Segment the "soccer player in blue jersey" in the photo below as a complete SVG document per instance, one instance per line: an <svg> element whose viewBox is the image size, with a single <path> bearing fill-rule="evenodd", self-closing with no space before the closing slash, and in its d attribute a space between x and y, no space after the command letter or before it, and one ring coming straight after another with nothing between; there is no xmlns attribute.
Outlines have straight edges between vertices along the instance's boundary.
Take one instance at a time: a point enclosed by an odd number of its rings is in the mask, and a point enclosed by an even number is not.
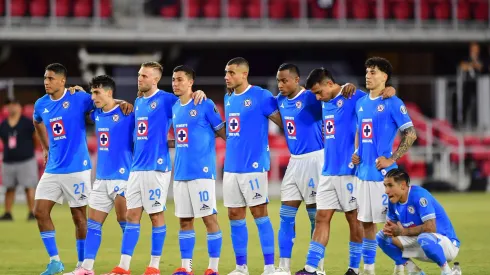
<svg viewBox="0 0 490 275"><path fill-rule="evenodd" d="M395 96L388 99L382 99L379 94L385 87L391 76L392 67L388 60L378 57L372 57L365 62L366 72L366 88L370 91L368 95L357 101L356 105L357 125L358 132L355 139L356 149L352 157L353 164L358 165L356 173L357 181L358 219L362 222L364 234L363 244L364 274L368 275L375 274L376 240L376 223L385 223L388 206L388 196L384 193L383 176L392 169L397 168L396 161L406 153L416 139L416 132L402 100ZM401 133L401 142L396 151L392 153L393 142L399 129Z"/></svg>
<svg viewBox="0 0 490 275"><path fill-rule="evenodd" d="M124 196L131 166L134 124L134 113L125 116L114 98L115 84L113 79L106 75L93 77L89 85L92 95L92 99L97 109L91 113L91 120L95 123L96 135L98 139L98 157L96 173L96 180L93 185L93 189L89 197L89 213L87 237L85 244L84 260L80 268L74 274L79 275L93 275L95 257L101 244L102 226L110 211L115 205L117 219L123 231L126 223L126 200Z"/></svg>
<svg viewBox="0 0 490 275"><path fill-rule="evenodd" d="M223 188L224 204L228 209L228 216L231 222L231 237L236 259L236 269L229 275L248 275L247 258L248 233L246 225L246 207L249 207L257 226L265 264L263 275L274 273L274 232L267 212L268 194L267 196L268 185L267 172L270 168L270 158L268 142L268 118L282 128L282 120L277 108L277 101L270 92L257 86L253 86L248 83L249 64L244 58L238 57L230 60L225 67L225 80L227 88L230 92L224 98L227 132L225 161L224 165Z"/></svg>
<svg viewBox="0 0 490 275"><path fill-rule="evenodd" d="M148 213L152 224L152 232L151 257L149 266L145 270L145 275L151 275L160 274L159 265L166 233L166 227L164 217L164 213L171 173L171 166L167 138L172 116L172 107L178 99L174 94L160 90L157 86L163 72L163 67L157 62L147 62L142 64L138 74L138 91L144 95L135 100L135 124L133 160L126 193L127 207L127 223L123 235L120 264L108 274L130 274L129 268L131 259L140 234L140 223L143 209ZM202 100L203 94L193 94L197 101Z"/></svg>
<svg viewBox="0 0 490 275"><path fill-rule="evenodd" d="M91 189L91 164L86 140L85 121L86 115L93 110L94 105L89 94L81 92L72 94L65 89L67 71L65 67L58 63L47 65L44 76L44 83L46 95L36 101L33 115L34 125L41 142L46 166L45 171L41 178L36 190L34 212L44 245L50 257L50 262L42 275L55 274L64 271L64 266L61 261L58 252L55 239L55 229L50 214L55 203L62 203L65 198L70 207L76 230L78 260L77 269L81 264L84 258L84 244L87 230L86 207L88 200L88 195Z"/></svg>
<svg viewBox="0 0 490 275"><path fill-rule="evenodd" d="M172 121L176 139L169 142L170 147L175 147L175 170L173 187L175 206L175 213L180 222L179 240L182 263L181 267L174 271L173 275L192 275L192 260L195 243L194 218L202 218L207 230L209 265L204 275L218 275L218 266L222 243L222 234L217 219L216 194L215 190L216 168L215 134L226 140L225 124L212 100L208 100L197 106L192 103L192 88L195 76L193 69L187 66L178 66L173 70L172 85L174 93L179 99L172 108L173 117Z"/></svg>
<svg viewBox="0 0 490 275"><path fill-rule="evenodd" d="M395 261L395 268L394 275L403 275L407 265L409 275L421 275L426 274L414 264L411 258L435 263L441 268L441 275L451 275L452 273L448 263L454 260L459 252L460 244L452 224L442 205L424 188L410 185L410 179L407 173L399 169L393 169L386 173L384 180L385 191L389 200L388 204L387 221L383 229L377 233L376 238L378 244L382 251Z"/></svg>

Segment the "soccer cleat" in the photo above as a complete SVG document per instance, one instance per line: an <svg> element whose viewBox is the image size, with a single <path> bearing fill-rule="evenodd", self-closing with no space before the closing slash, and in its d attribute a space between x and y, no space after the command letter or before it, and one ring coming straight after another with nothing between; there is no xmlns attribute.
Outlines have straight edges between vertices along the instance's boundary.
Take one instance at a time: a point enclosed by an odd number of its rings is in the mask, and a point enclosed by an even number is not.
<svg viewBox="0 0 490 275"><path fill-rule="evenodd" d="M405 274L404 270L395 270L393 273L393 275L405 275Z"/></svg>
<svg viewBox="0 0 490 275"><path fill-rule="evenodd" d="M78 266L75 268L76 269L70 272L62 274L64 275L74 275L78 274L76 273L80 268L81 270L81 266L76 265Z"/></svg>
<svg viewBox="0 0 490 275"><path fill-rule="evenodd" d="M360 275L358 274L351 268L350 267L344 275Z"/></svg>
<svg viewBox="0 0 490 275"><path fill-rule="evenodd" d="M173 275L193 275L193 272L188 272L185 268L181 267L179 268L177 268L173 273Z"/></svg>
<svg viewBox="0 0 490 275"><path fill-rule="evenodd" d="M131 274L129 270L126 270L118 266L114 268L112 268L114 269L110 272L102 275L129 275Z"/></svg>
<svg viewBox="0 0 490 275"><path fill-rule="evenodd" d="M213 270L214 269L209 268L205 271L204 275L219 275L219 274L218 272Z"/></svg>
<svg viewBox="0 0 490 275"><path fill-rule="evenodd" d="M304 268L301 270L296 272L295 275L318 275L318 271L310 272L309 272Z"/></svg>
<svg viewBox="0 0 490 275"><path fill-rule="evenodd" d="M13 221L13 217L12 217L11 213L6 212L3 216L0 217L0 221Z"/></svg>
<svg viewBox="0 0 490 275"><path fill-rule="evenodd" d="M228 275L249 275L248 268L245 264L244 266L237 266L236 269L229 273Z"/></svg>
<svg viewBox="0 0 490 275"><path fill-rule="evenodd" d="M289 269L284 267L280 267L276 268L276 269L274 273L274 275L291 275L291 273Z"/></svg>
<svg viewBox="0 0 490 275"><path fill-rule="evenodd" d="M82 268L80 268L75 271L75 275L95 275L94 271L93 270L89 270Z"/></svg>
<svg viewBox="0 0 490 275"><path fill-rule="evenodd" d="M160 270L156 268L151 267L147 267L143 275L160 275Z"/></svg>
<svg viewBox="0 0 490 275"><path fill-rule="evenodd" d="M41 275L52 275L60 273L64 270L64 266L62 262L61 261L51 260L49 264L47 266L45 271L40 274Z"/></svg>
<svg viewBox="0 0 490 275"><path fill-rule="evenodd" d="M268 268L267 270L263 270L265 271L261 274L264 275L274 275L275 273L275 269L269 270Z"/></svg>
<svg viewBox="0 0 490 275"><path fill-rule="evenodd" d="M375 271L373 270L365 270L361 273L359 274L362 275L360 274L364 275L375 275Z"/></svg>

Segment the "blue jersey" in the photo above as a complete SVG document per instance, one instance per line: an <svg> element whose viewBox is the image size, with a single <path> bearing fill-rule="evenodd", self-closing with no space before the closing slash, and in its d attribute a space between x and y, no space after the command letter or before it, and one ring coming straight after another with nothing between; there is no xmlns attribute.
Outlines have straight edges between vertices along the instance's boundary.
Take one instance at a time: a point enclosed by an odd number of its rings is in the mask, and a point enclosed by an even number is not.
<svg viewBox="0 0 490 275"><path fill-rule="evenodd" d="M134 143L134 154L133 158L132 171L171 171L171 164L167 141L167 137L172 117L172 107L178 99L175 95L158 89L152 96L137 98L135 102L135 120Z"/></svg>
<svg viewBox="0 0 490 275"><path fill-rule="evenodd" d="M96 179L103 180L128 180L132 161L133 136L134 126L134 113L125 116L118 105L115 108L105 113L102 109L96 109L91 115L92 120L95 122L96 136L98 139L98 151L97 160Z"/></svg>
<svg viewBox="0 0 490 275"><path fill-rule="evenodd" d="M355 136L357 127L356 114L356 102L367 94L358 89L355 94L349 99L344 98L341 94L327 102L323 102L322 106L324 123L324 130L325 136L324 143L324 165L322 171L322 175L327 176L355 175L355 167L351 161L352 155L355 145Z"/></svg>
<svg viewBox="0 0 490 275"><path fill-rule="evenodd" d="M181 181L200 179L216 179L216 168L215 131L225 127L218 110L213 101L209 99L196 106L192 99L183 105L179 99L172 108L173 118L173 126L175 134L175 170L174 179Z"/></svg>
<svg viewBox="0 0 490 275"><path fill-rule="evenodd" d="M383 181L383 177L388 171L397 167L396 163L384 169L378 170L376 167L376 159L381 156L388 158L391 157L393 144L395 138L398 130L403 130L413 125L402 100L395 96L384 100L380 97L372 99L368 94L357 102L356 108L359 145L358 154L361 160L357 172L357 177L362 180L369 181Z"/></svg>
<svg viewBox="0 0 490 275"><path fill-rule="evenodd" d="M314 94L309 90L302 90L292 99L287 98L286 96L278 95L277 100L283 124L284 132L290 153L294 155L300 155L323 149L322 134L321 102L317 100Z"/></svg>
<svg viewBox="0 0 490 275"><path fill-rule="evenodd" d="M264 172L270 170L270 158L268 142L268 117L278 111L276 98L269 91L256 86L249 86L245 92L237 95L235 93L225 95L224 101L225 105L225 116L227 123L227 127L226 132L227 136L224 169L225 172L239 173Z"/></svg>
<svg viewBox="0 0 490 275"><path fill-rule="evenodd" d="M85 117L88 112L92 111L94 107L90 94L83 92L78 92L72 95L66 89L63 95L59 100L53 100L47 94L36 101L34 108L33 120L39 123L43 122L47 130L49 141L49 151L48 160L45 169L45 173L60 174L65 174L79 172L91 169L91 163L86 138Z"/></svg>
<svg viewBox="0 0 490 275"><path fill-rule="evenodd" d="M436 225L436 233L446 236L452 241L455 246L459 247L460 243L450 220L444 209L436 199L425 189L419 186L410 186L407 203L394 203L389 202L388 207L387 218L395 223L399 222L406 228L419 226L428 220L435 219Z"/></svg>

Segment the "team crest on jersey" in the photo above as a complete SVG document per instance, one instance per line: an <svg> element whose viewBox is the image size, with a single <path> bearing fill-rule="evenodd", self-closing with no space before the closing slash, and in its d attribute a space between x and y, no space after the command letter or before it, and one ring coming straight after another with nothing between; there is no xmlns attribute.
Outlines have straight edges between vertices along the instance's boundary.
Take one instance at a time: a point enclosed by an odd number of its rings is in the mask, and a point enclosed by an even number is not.
<svg viewBox="0 0 490 275"><path fill-rule="evenodd" d="M193 117L197 116L197 110L194 109L189 112L189 113L191 117Z"/></svg>
<svg viewBox="0 0 490 275"><path fill-rule="evenodd" d="M407 114L407 110L405 106L403 104L400 108L400 112L403 114Z"/></svg>
<svg viewBox="0 0 490 275"><path fill-rule="evenodd" d="M137 136L140 137L147 136L148 132L149 125L147 120L139 120L137 124Z"/></svg>
<svg viewBox="0 0 490 275"><path fill-rule="evenodd" d="M114 114L112 117L113 121L116 122L119 120L119 115L118 114Z"/></svg>
<svg viewBox="0 0 490 275"><path fill-rule="evenodd" d="M295 104L297 109L300 109L302 106L302 102L300 101L296 101L296 103Z"/></svg>
<svg viewBox="0 0 490 275"><path fill-rule="evenodd" d="M55 139L55 140L59 139L59 137L65 136L66 132L65 131L64 125L62 119L51 122L50 125L52 130L53 136Z"/></svg>
<svg viewBox="0 0 490 275"><path fill-rule="evenodd" d="M108 148L107 147L109 146L109 133L107 132L100 132L99 135L99 143L101 148L99 149L103 150Z"/></svg>
<svg viewBox="0 0 490 275"><path fill-rule="evenodd" d="M372 132L373 128L372 126L372 122L363 122L362 125L362 138L365 139L372 139L373 135Z"/></svg>
<svg viewBox="0 0 490 275"><path fill-rule="evenodd" d="M380 112L384 111L385 107L383 104L381 104L377 106L377 111Z"/></svg>
<svg viewBox="0 0 490 275"><path fill-rule="evenodd" d="M327 136L334 135L335 133L335 123L334 119L326 119L325 122L325 135Z"/></svg>
<svg viewBox="0 0 490 275"><path fill-rule="evenodd" d="M413 206L408 206L408 211L410 214L414 214L415 212L415 210Z"/></svg>
<svg viewBox="0 0 490 275"><path fill-rule="evenodd" d="M251 99L246 99L244 102L244 106L246 107L250 107L252 104L252 103Z"/></svg>
<svg viewBox="0 0 490 275"><path fill-rule="evenodd" d="M428 203L427 199L423 197L421 199L420 197L419 204L423 207L427 207Z"/></svg>
<svg viewBox="0 0 490 275"><path fill-rule="evenodd" d="M150 106L153 110L154 109L157 107L157 103L158 102L155 101L151 102Z"/></svg>
<svg viewBox="0 0 490 275"><path fill-rule="evenodd" d="M69 101L65 101L65 103L64 101L62 105L64 109L67 109L70 105Z"/></svg>
<svg viewBox="0 0 490 275"><path fill-rule="evenodd" d="M294 120L286 120L286 129L288 134L288 138L289 136L293 137L296 136L296 128Z"/></svg>
<svg viewBox="0 0 490 275"><path fill-rule="evenodd" d="M336 104L338 108L341 108L343 105L343 100L341 99L339 99Z"/></svg>
<svg viewBox="0 0 490 275"><path fill-rule="evenodd" d="M186 127L179 127L176 129L176 133L177 143L180 144L187 144L188 142L188 128Z"/></svg>
<svg viewBox="0 0 490 275"><path fill-rule="evenodd" d="M231 133L236 133L240 132L240 117L236 116L231 116L233 117L229 117L228 122L228 126L230 134Z"/></svg>

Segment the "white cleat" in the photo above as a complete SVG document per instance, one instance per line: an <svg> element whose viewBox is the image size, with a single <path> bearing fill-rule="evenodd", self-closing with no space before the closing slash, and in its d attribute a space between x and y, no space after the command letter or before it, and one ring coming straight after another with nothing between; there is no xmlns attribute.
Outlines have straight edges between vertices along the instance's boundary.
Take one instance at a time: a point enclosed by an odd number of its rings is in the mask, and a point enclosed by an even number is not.
<svg viewBox="0 0 490 275"><path fill-rule="evenodd" d="M248 268L245 264L244 266L236 266L236 269L229 273L228 275L249 275Z"/></svg>
<svg viewBox="0 0 490 275"><path fill-rule="evenodd" d="M276 275L291 275L291 273L289 269L284 267L278 267L273 274Z"/></svg>
<svg viewBox="0 0 490 275"><path fill-rule="evenodd" d="M393 275L405 275L405 274L404 270L395 270L393 273Z"/></svg>
<svg viewBox="0 0 490 275"><path fill-rule="evenodd" d="M275 274L275 270L276 270L272 265L272 268L268 268L264 267L264 273L263 271L262 275L273 275Z"/></svg>
<svg viewBox="0 0 490 275"><path fill-rule="evenodd" d="M363 270L363 272L359 274L362 275L375 275L375 271L373 270Z"/></svg>

